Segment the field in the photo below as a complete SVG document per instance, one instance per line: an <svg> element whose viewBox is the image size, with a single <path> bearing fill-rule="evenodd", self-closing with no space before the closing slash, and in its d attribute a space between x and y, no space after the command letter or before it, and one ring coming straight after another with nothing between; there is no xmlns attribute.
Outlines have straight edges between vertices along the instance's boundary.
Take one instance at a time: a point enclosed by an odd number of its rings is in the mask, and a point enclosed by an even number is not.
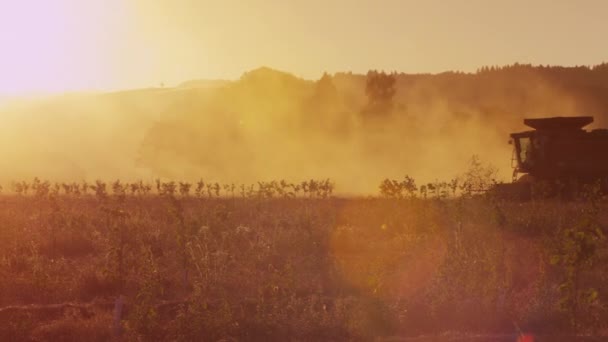
<svg viewBox="0 0 608 342"><path fill-rule="evenodd" d="M605 335L607 331L606 289L608 249L604 235L608 202L590 189L574 200L536 199L525 202L504 201L490 195L452 194L430 185L415 191L408 177L397 192L386 187L392 183L384 181L381 196L354 198L334 197L330 181L300 186L298 194L278 189L296 188L282 182L260 183L256 187L218 186L168 183L130 185L117 182L107 192L103 183L85 186L55 186L39 181L12 185L17 194L4 191L0 203L0 341L92 340L104 341L117 336L125 340L341 340L470 334L483 334L512 337L520 333Z"/></svg>
<svg viewBox="0 0 608 342"><path fill-rule="evenodd" d="M0 1L0 342L87 341L145 342L254 341L503 342L608 341L608 57L606 48L608 1L448 1L394 0L388 1L174 0Z"/></svg>

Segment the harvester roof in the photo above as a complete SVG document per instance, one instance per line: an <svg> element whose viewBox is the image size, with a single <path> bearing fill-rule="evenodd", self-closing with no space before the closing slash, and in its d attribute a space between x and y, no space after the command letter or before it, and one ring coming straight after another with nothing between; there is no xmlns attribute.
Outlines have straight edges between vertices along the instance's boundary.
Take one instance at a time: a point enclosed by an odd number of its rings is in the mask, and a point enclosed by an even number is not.
<svg viewBox="0 0 608 342"><path fill-rule="evenodd" d="M577 117L558 117L546 118L528 119L524 119L524 124L535 129L540 130L577 130L581 129L585 126L593 122L593 117L589 116L581 116Z"/></svg>

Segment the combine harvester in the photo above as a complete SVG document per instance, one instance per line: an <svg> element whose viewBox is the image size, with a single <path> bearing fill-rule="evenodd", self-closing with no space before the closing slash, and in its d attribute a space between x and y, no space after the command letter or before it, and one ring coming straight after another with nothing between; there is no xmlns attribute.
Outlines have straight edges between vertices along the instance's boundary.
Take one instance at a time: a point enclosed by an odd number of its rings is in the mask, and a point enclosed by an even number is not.
<svg viewBox="0 0 608 342"><path fill-rule="evenodd" d="M495 189L499 196L520 199L530 199L534 188L542 188L543 196L574 196L583 186L600 182L603 191L607 190L606 181L608 177L608 129L596 129L589 131L582 129L593 122L593 117L587 116L579 117L561 117L530 119L524 119L524 124L534 129L517 133L512 133L510 142L513 146L512 167L514 168L513 183L499 185Z"/></svg>

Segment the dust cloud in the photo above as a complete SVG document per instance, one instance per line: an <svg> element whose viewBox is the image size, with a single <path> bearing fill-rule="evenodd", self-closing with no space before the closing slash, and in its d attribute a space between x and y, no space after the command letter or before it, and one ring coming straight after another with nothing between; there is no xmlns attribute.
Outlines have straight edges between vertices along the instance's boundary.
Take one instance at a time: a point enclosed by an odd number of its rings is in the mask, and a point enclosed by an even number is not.
<svg viewBox="0 0 608 342"><path fill-rule="evenodd" d="M249 71L236 81L192 81L173 88L154 88L112 93L71 94L49 98L6 103L0 110L0 183L6 185L15 180L27 180L36 177L53 181L140 180L151 181L156 178L195 181L199 179L223 183L248 183L271 180L333 179L339 193L350 194L376 193L381 179L412 176L420 183L453 178L464 171L473 154L499 169L499 180L509 181L511 173L511 147L508 143L508 133L526 129L522 122L523 117L532 117L595 114L598 122L604 122L603 103L591 94L581 94L533 67L512 67L493 71L483 70L474 74L446 73L435 75L415 75L395 74L395 92L388 110L373 112L365 109L369 102L366 92L366 76L347 73L325 75L319 80L304 80L287 73L265 68Z"/></svg>

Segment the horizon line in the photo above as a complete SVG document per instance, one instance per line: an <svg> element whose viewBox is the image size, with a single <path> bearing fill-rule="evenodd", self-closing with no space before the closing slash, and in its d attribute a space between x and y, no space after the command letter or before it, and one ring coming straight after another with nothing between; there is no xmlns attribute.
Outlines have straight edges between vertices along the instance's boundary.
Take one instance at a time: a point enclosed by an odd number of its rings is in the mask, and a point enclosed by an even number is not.
<svg viewBox="0 0 608 342"><path fill-rule="evenodd" d="M284 70L277 68L261 65L261 66L243 71L238 77L230 78L192 78L183 80L171 85L165 85L165 81L160 81L155 85L148 85L108 88L100 88L70 89L62 91L33 91L14 93L14 94L0 92L0 103L24 100L37 100L59 96L84 95L107 94L143 90L153 90L172 89L184 87L184 84L191 82L235 82L239 80L248 73L265 69L272 71L291 75L306 81L314 81L320 79L323 75L327 74L333 77L337 75L342 75L365 76L367 72L341 71L336 71L332 72L324 71L319 72L320 76L316 78L306 77L294 72ZM385 69L370 68L368 71L376 71L389 73L393 73L403 76L435 76L450 73L469 75L475 75L480 73L481 69L488 68L495 68L499 70L506 67L523 66L535 68L560 68L571 69L582 68L593 69L599 66L608 65L608 61L602 61L596 64L584 65L563 65L523 63L515 62L511 64L497 65L483 65L478 67L475 71L453 70L446 70L438 72L409 72Z"/></svg>

